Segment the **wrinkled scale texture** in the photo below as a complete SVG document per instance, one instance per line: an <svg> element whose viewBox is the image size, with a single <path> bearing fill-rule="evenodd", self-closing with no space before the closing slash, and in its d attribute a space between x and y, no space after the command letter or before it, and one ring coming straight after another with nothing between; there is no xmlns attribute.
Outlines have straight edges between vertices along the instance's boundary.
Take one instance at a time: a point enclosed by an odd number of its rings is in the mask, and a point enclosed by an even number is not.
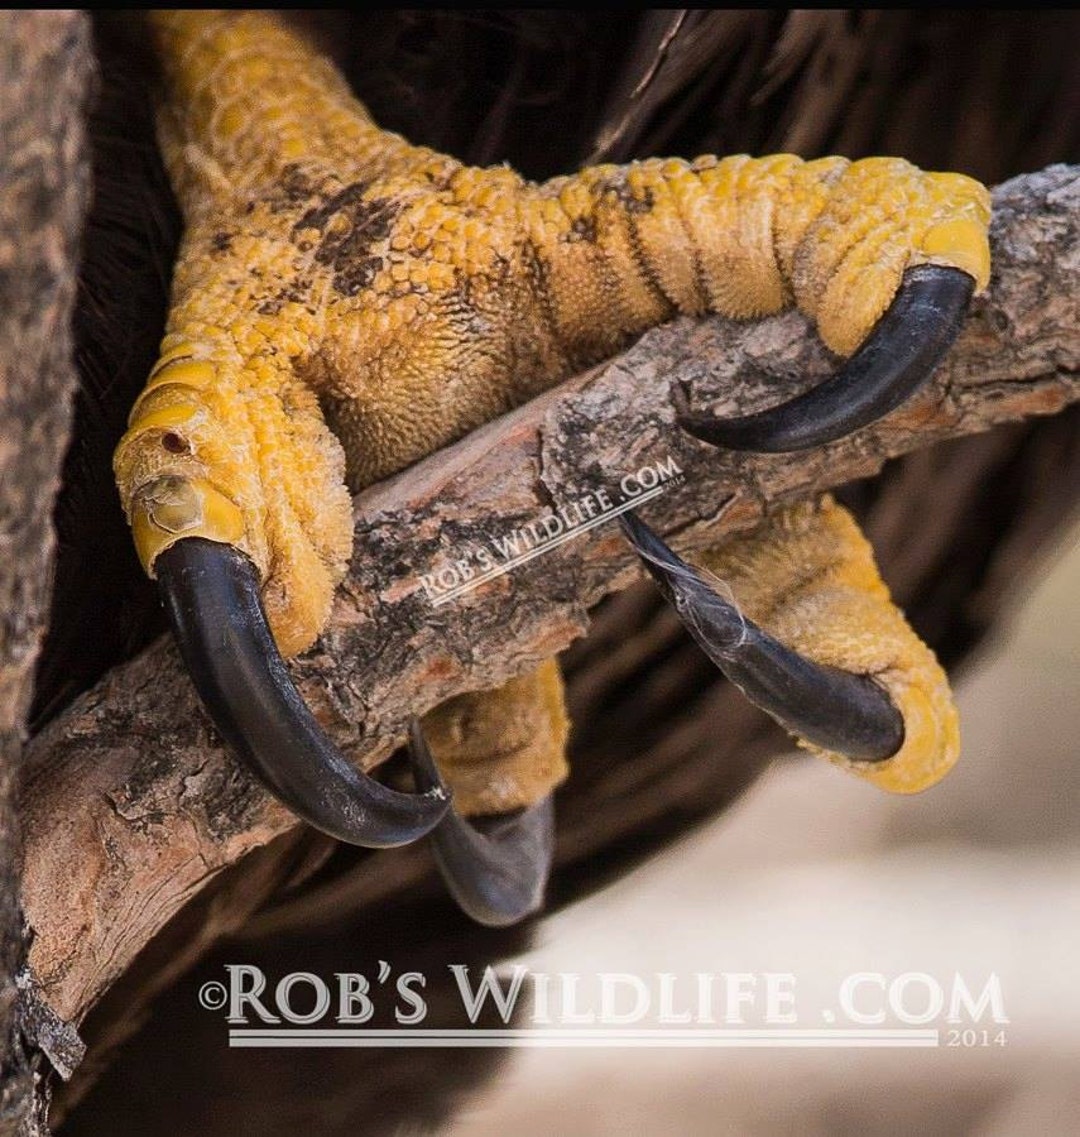
<svg viewBox="0 0 1080 1137"><path fill-rule="evenodd" d="M162 550L187 535L226 541L248 553L260 572L270 628L286 656L306 649L324 627L352 545L351 495L625 346L635 336L678 313L760 317L794 305L814 319L824 342L840 355L853 352L891 301L904 270L918 263L950 264L987 285L989 194L963 175L925 173L898 158L801 160L794 156L654 159L530 183L506 167L475 169L379 129L329 62L267 14L176 11L151 14L165 78L160 141L186 223L162 353L114 457L117 482L146 570ZM810 657L883 678L904 714L909 749L936 754L907 772L898 755L880 784L907 792L937 778L955 757L955 725L942 675L892 606L854 527L829 512L823 539L761 548L779 582L788 556L824 557L838 540L850 544L849 594L835 605L778 587L763 626ZM525 804L563 776L564 708L552 695L555 679L536 683L533 700L550 717L542 762L551 778L520 777L518 795L494 795L504 804ZM444 767L455 757L444 729L432 748ZM537 746L516 748L523 771L537 764ZM504 721L495 707L470 716L479 725ZM507 744L494 729L485 744L492 753Z"/></svg>

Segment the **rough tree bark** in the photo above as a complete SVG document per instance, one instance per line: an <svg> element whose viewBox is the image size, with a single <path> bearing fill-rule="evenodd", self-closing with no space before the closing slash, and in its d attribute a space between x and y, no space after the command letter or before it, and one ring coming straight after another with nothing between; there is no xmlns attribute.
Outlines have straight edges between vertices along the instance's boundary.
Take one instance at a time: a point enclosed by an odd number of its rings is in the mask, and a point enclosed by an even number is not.
<svg viewBox="0 0 1080 1137"><path fill-rule="evenodd" d="M42 1121L41 1100L34 1111L33 1074L37 1064L33 1047L49 1029L21 972L26 950L19 900L17 825L15 795L35 663L45 628L54 545L51 515L68 434L70 401L77 380L71 356L70 322L75 293L77 247L87 200L88 178L84 117L91 66L88 21L78 12L23 11L0 14L0 288L0 1133L28 1132Z"/></svg>
<svg viewBox="0 0 1080 1137"><path fill-rule="evenodd" d="M357 498L357 547L327 635L294 669L301 691L333 738L367 769L386 759L402 736L405 719L460 691L488 686L562 649L588 627L590 606L633 580L638 572L613 526L598 528L442 606L434 607L419 578L603 486L616 499L622 475L673 457L686 478L650 503L644 513L686 553L755 523L768 502L799 497L872 474L891 456L1010 420L1055 413L1080 397L1077 289L1080 269L1080 169L1056 167L1003 184L995 193L995 276L989 295L976 303L960 340L930 388L881 424L850 439L799 456L723 456L674 430L668 388L677 378L693 382L693 401L725 411L749 411L818 379L831 366L801 317L789 315L747 326L717 320L676 322L645 337L636 347ZM163 641L110 675L34 740L22 804L26 836L25 905L36 935L31 962L54 1008L69 1020L82 1017L161 927L223 868L295 826L292 818L241 772L216 739L169 642ZM624 782L648 778L648 771L631 767L617 773ZM378 887L394 888L391 868Z"/></svg>

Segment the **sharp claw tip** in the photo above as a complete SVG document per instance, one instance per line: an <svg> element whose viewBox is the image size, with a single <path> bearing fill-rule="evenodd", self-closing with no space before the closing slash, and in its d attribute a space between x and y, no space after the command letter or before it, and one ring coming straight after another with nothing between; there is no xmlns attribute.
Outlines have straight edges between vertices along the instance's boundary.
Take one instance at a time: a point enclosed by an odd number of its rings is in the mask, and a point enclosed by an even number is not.
<svg viewBox="0 0 1080 1137"><path fill-rule="evenodd" d="M419 794L401 794L354 767L326 735L294 686L272 636L261 599L257 572L249 559L232 545L188 536L161 553L157 563L159 588L184 661L203 703L226 743L266 787L301 819L337 839L366 848L396 847L419 839L441 820L448 807L448 795L435 776L419 787Z"/></svg>
<svg viewBox="0 0 1080 1137"><path fill-rule="evenodd" d="M959 331L974 287L973 277L961 270L937 265L921 265L906 269L895 298L856 351L834 374L804 393L765 410L729 419L705 412L691 412L672 389L678 427L703 442L726 450L765 453L788 453L828 444L874 423L903 403L928 381Z"/></svg>

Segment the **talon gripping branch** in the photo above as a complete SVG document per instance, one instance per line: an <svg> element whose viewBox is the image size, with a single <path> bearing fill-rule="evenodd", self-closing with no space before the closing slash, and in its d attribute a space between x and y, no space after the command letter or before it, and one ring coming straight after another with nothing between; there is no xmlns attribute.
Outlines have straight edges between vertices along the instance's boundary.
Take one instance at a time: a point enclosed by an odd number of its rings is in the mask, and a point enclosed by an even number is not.
<svg viewBox="0 0 1080 1137"><path fill-rule="evenodd" d="M331 65L270 14L175 10L150 14L162 67L161 144L186 223L163 350L115 454L115 475L143 565L158 580L191 675L220 731L276 794L310 823L357 845L398 845L432 832L452 892L478 920L505 924L538 907L551 854L549 794L565 772L566 721L557 669L548 666L512 694L552 724L544 756L523 747L521 763L549 771L542 780L522 770L518 818L486 837L453 811L418 729L411 738L419 793L401 794L358 772L327 741L293 687L281 658L308 648L325 624L351 549L350 493L413 462L609 354L676 313L758 317L795 305L814 320L827 347L853 358L819 388L770 411L725 423L680 404L680 425L712 445L767 451L819 445L879 418L923 383L954 337L970 296L989 280L988 192L964 175L925 173L898 159L708 158L600 166L534 185L507 168L475 169L379 129ZM943 672L893 607L855 524L828 500L779 512L759 534L725 545L714 557L757 622L743 621L641 521L628 515L624 531L699 642L742 690L808 745L887 788L910 793L936 781L957 758L957 721ZM469 758L499 750L500 690L480 696ZM429 715L439 767L452 786L461 758L448 706Z"/></svg>

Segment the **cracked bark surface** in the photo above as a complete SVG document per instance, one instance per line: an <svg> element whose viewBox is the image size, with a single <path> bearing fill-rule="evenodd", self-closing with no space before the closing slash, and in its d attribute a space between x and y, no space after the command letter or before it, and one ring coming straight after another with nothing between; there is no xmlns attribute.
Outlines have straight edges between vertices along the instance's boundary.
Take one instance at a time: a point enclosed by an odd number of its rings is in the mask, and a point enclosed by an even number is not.
<svg viewBox="0 0 1080 1137"><path fill-rule="evenodd" d="M91 72L88 21L75 12L24 11L0 13L0 250L0 915L0 1134L41 1132L44 1100L34 1098L35 1044L48 1046L49 1025L37 1012L24 967L25 950L17 871L19 840L15 797L35 666L46 624L54 544L51 515L68 435L71 396L76 384L69 327L75 294L75 261L89 188L83 111Z"/></svg>
<svg viewBox="0 0 1080 1137"><path fill-rule="evenodd" d="M959 341L927 389L880 424L836 444L797 456L722 455L680 434L673 426L670 383L689 381L694 404L741 412L754 410L821 378L833 366L800 316L791 314L752 324L681 320L648 334L628 352L543 396L355 499L356 539L350 574L338 594L330 630L293 668L300 690L333 739L367 769L385 760L402 738L405 719L460 691L492 685L569 645L588 629L590 608L639 574L614 525L601 525L447 603L435 607L420 580L544 515L603 490L618 501L623 475L672 459L685 476L642 509L645 517L686 554L755 523L766 504L817 492L874 474L890 456L1030 416L1052 415L1080 398L1077 300L1080 269L1080 168L1059 166L1012 180L995 190L995 275L988 295L976 301ZM154 935L220 871L297 824L229 758L202 712L170 641L164 640L110 674L32 741L22 803L26 845L24 903L36 936L30 961L53 1007L66 1019L80 1019ZM608 796L649 785L650 769L630 763L604 783ZM644 632L656 622L635 590L615 623L625 635L637 619ZM422 863L397 850L401 876L389 858L375 892L392 891ZM574 825L560 831L560 862L573 862L589 841ZM701 661L687 654L682 675L701 676ZM768 747L748 750L747 775ZM571 701L585 698L571 667ZM593 697L605 673L593 669ZM603 651L590 640L579 651Z"/></svg>

